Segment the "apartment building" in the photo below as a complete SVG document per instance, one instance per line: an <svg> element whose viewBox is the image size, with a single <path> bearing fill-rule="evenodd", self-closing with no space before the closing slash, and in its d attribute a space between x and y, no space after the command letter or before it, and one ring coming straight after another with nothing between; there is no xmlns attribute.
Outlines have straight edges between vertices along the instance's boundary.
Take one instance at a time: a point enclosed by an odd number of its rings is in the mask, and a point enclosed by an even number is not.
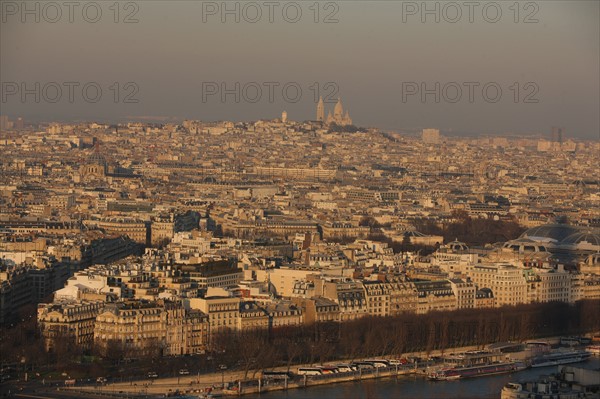
<svg viewBox="0 0 600 399"><path fill-rule="evenodd" d="M240 306L241 300L240 298L228 296L228 293L224 290L210 290L205 298L190 298L186 300L190 309L198 310L207 315L210 327L211 335L227 329L237 329L239 324L240 314Z"/></svg>
<svg viewBox="0 0 600 399"><path fill-rule="evenodd" d="M107 303L103 311L97 316L94 331L94 343L104 355L115 347L129 354L140 356L157 354L164 355L180 355L202 353L207 349L209 328L208 318L204 313L186 309L181 303L162 301L155 302L137 301Z"/></svg>
<svg viewBox="0 0 600 399"><path fill-rule="evenodd" d="M232 259L219 259L199 263L181 264L176 264L172 267L180 272L185 276L189 277L190 280L196 283L199 289L206 289L210 287L221 287L225 288L237 285L243 279L243 271L237 267L237 263Z"/></svg>
<svg viewBox="0 0 600 399"><path fill-rule="evenodd" d="M346 278L325 277L325 278L314 279L315 289L316 293L332 300L337 303L340 309L340 321L344 321L356 319L368 315L368 307L366 299L365 292L362 282Z"/></svg>
<svg viewBox="0 0 600 399"><path fill-rule="evenodd" d="M85 350L91 349L94 341L94 329L97 315L104 309L105 301L69 300L63 300L47 304L38 304L37 315L38 325L43 336L46 350L51 351L58 345L64 344L64 340L70 340L72 343Z"/></svg>
<svg viewBox="0 0 600 399"><path fill-rule="evenodd" d="M304 317L304 323L308 324L330 322L340 322L340 309L338 304L334 301L330 299L322 297L302 298L296 297L292 299L302 310Z"/></svg>
<svg viewBox="0 0 600 399"><path fill-rule="evenodd" d="M495 265L477 264L468 268L468 275L478 288L490 288L494 294L496 306L513 305L529 303L527 284L523 274L523 269L510 265L501 264Z"/></svg>
<svg viewBox="0 0 600 399"><path fill-rule="evenodd" d="M418 297L416 311L417 314L424 314L433 311L449 311L456 310L458 306L458 301L455 295L450 281L446 280L435 280L431 281L414 281Z"/></svg>
<svg viewBox="0 0 600 399"><path fill-rule="evenodd" d="M100 220L87 221L86 224L94 226L107 232L107 233L126 236L138 243L145 245L150 245L151 231L150 226L150 222L129 217L107 217Z"/></svg>

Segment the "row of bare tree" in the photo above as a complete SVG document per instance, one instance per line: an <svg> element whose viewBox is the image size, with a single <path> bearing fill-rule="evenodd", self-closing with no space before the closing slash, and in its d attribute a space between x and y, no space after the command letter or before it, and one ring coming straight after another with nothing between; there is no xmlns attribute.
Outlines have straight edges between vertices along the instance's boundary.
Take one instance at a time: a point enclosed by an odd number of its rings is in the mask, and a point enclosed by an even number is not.
<svg viewBox="0 0 600 399"><path fill-rule="evenodd" d="M393 317L367 317L343 323L325 323L299 327L285 327L271 330L236 331L232 330L221 332L214 341L214 347L223 363L238 367L248 373L252 370L302 363L322 363L340 359L356 359L370 357L396 357L409 352L427 352L471 345L481 346L491 343L510 341L519 341L550 336L578 334L600 330L600 301L579 301L573 305L562 303L545 303L493 309L468 309L449 312L434 312L423 315L406 314Z"/></svg>
<svg viewBox="0 0 600 399"><path fill-rule="evenodd" d="M176 357L162 357L159 348L147 348L141 353L129 353L114 342L102 351L97 347L86 353L65 336L56 347L53 353L45 353L43 343L35 322L35 317L27 318L13 328L4 328L0 335L0 349L2 363L25 363L36 369L61 370L75 369L92 377L106 375L112 372L135 375L160 365L161 370L169 370L174 373L183 366L199 372L214 371L221 365L244 371L247 378L252 377L259 370L280 366L290 367L295 364L323 363L341 359L356 359L372 357L397 357L410 352L428 352L458 347L509 341L518 341L543 337L580 334L600 331L600 300L586 300L571 304L557 302L486 309L467 309L450 312L432 312L424 315L406 314L393 317L367 317L342 323L322 323L310 325L280 327L270 330L225 330L211 337L211 352L203 356ZM136 358L123 369L123 359ZM82 359L88 359L87 367Z"/></svg>
<svg viewBox="0 0 600 399"><path fill-rule="evenodd" d="M471 218L467 212L463 211L455 211L452 215L453 221L442 224L426 219L417 220L413 221L417 230L425 234L434 235L440 235L444 237L444 242L449 242L457 239L470 245L477 245L481 246L489 243L504 242L516 238L522 234L525 230L515 219L507 220L495 220L489 219Z"/></svg>

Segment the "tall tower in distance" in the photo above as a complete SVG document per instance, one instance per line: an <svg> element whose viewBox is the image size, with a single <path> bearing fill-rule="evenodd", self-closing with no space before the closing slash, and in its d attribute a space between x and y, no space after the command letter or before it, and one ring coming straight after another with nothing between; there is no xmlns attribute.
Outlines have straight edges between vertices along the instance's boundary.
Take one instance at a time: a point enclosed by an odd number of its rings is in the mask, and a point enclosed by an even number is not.
<svg viewBox="0 0 600 399"><path fill-rule="evenodd" d="M8 116L4 115L0 115L0 131L4 131L8 129L9 127L9 120Z"/></svg>
<svg viewBox="0 0 600 399"><path fill-rule="evenodd" d="M562 143L563 141L563 128L559 127L552 127L552 141L555 142Z"/></svg>
<svg viewBox="0 0 600 399"><path fill-rule="evenodd" d="M441 141L441 137L439 129L423 129L422 131L422 135L421 135L423 143L430 144L439 144Z"/></svg>
<svg viewBox="0 0 600 399"><path fill-rule="evenodd" d="M15 123L14 127L19 130L25 129L24 128L24 119L22 117L18 117Z"/></svg>
<svg viewBox="0 0 600 399"><path fill-rule="evenodd" d="M325 120L324 103L322 97L323 96L321 96L317 105L317 121L323 122Z"/></svg>

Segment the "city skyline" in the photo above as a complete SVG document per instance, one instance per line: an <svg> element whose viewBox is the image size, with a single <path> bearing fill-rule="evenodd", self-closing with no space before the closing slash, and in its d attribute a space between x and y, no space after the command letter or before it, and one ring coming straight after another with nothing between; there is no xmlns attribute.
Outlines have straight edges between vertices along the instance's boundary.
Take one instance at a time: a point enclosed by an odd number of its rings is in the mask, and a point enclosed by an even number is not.
<svg viewBox="0 0 600 399"><path fill-rule="evenodd" d="M177 124L184 125L189 122L221 123L225 122L240 123L253 123L259 121L274 121L281 120L285 122L290 121L287 111L283 111L278 118L271 119L267 118L245 121L204 121L182 120L171 117L150 117L117 122L109 122L100 120L88 121L83 120L63 121L58 120L37 122L27 121L20 116L13 120L6 115L0 115L0 128L0 132L7 131L15 131L31 129L41 129L47 126L59 124L64 124L76 126L94 123L101 125L126 126L139 123L152 125ZM458 132L451 129L444 130L431 127L423 128L415 128L398 131L388 130L391 133L415 137L421 137L424 131L435 130L445 138L470 138L480 137L485 138L530 139L546 140L550 142L559 142L568 141L585 142L591 139L570 136L563 127L551 126L546 131L538 132L530 132L495 134L490 133L484 134L473 132ZM304 120L303 122L323 121L327 124L335 123L341 126L351 125L352 120L344 124L344 119L336 121L331 114L329 120L319 118L319 103L317 103L317 117L312 120ZM366 128L358 125L358 129L377 129L372 127ZM386 131L384 128L376 130Z"/></svg>

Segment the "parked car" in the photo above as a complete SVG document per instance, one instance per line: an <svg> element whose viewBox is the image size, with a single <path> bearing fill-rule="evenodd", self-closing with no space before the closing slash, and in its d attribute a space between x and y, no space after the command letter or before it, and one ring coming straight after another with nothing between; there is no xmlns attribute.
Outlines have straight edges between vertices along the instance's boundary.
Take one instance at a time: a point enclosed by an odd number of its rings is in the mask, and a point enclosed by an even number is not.
<svg viewBox="0 0 600 399"><path fill-rule="evenodd" d="M180 369L179 372L180 375L188 375L190 374L189 370L185 369Z"/></svg>
<svg viewBox="0 0 600 399"><path fill-rule="evenodd" d="M148 378L154 378L152 379L158 378L158 374L155 372L148 372Z"/></svg>

